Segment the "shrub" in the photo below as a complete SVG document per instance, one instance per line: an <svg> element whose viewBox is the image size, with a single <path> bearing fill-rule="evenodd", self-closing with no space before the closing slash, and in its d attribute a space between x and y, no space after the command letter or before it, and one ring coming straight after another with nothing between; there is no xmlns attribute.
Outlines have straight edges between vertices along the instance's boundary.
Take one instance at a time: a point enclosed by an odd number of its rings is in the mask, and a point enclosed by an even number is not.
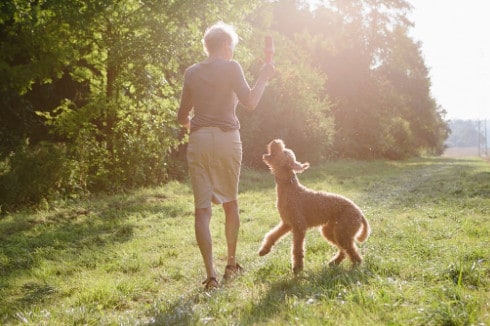
<svg viewBox="0 0 490 326"><path fill-rule="evenodd" d="M307 65L283 64L281 69L270 83L259 106L255 112L250 113L243 110L238 111L241 124L241 132L243 144L243 160L245 164L254 167L264 167L261 157L266 150L266 144L277 137L284 140L287 147L293 149L300 160L315 163L329 157L329 150L333 136L333 120L330 116L330 104L326 97L322 95L324 80L322 76L316 73Z"/></svg>
<svg viewBox="0 0 490 326"><path fill-rule="evenodd" d="M2 163L3 167L3 172L0 176L0 202L3 210L19 206L25 204L38 204L43 198L47 199L61 191L66 184L66 149L64 145L42 142L35 145L30 145L27 140L18 150L14 152Z"/></svg>

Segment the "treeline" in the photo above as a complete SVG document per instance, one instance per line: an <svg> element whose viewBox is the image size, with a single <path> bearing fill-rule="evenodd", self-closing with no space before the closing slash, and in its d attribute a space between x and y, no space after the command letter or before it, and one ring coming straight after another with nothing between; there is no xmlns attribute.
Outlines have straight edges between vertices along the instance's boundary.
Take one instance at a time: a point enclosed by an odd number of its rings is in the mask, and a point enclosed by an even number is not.
<svg viewBox="0 0 490 326"><path fill-rule="evenodd" d="M488 136L490 129L490 120L468 120L457 119L451 120L448 124L450 130L450 134L446 141L446 147L477 147L481 144L485 144L490 145L490 140Z"/></svg>
<svg viewBox="0 0 490 326"><path fill-rule="evenodd" d="M316 162L329 158L374 159L378 158L401 159L425 153L441 153L448 131L443 111L430 95L430 79L420 51L420 45L409 36L410 21L406 18L411 8L406 0L383 0L323 1L315 8L310 8L307 1L284 0L275 2L255 0L186 1L126 0L61 0L55 1L5 0L0 6L0 203L4 209L58 195L72 196L95 191L116 191L134 187L156 185L185 175L182 147L187 137L175 121L184 69L204 57L201 40L203 31L218 20L234 24L241 38L234 57L242 63L251 84L263 62L263 40L265 35L273 35L276 47L275 61L278 72L271 82L256 112L248 113L239 109L246 165L258 166L266 143L273 138L281 137L305 160Z"/></svg>

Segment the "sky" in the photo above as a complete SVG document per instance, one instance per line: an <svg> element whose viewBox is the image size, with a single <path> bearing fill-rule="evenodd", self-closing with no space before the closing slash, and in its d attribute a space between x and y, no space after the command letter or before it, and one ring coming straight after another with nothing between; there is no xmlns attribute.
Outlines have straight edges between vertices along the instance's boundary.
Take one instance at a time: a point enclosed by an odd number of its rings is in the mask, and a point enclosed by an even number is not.
<svg viewBox="0 0 490 326"><path fill-rule="evenodd" d="M431 93L439 105L447 111L446 118L451 120L458 119L490 119L490 20L488 14L490 7L490 0L408 0L414 7L409 16L415 25L411 30L411 34L415 41L420 41L422 45L422 53L426 65L429 69L432 84Z"/></svg>

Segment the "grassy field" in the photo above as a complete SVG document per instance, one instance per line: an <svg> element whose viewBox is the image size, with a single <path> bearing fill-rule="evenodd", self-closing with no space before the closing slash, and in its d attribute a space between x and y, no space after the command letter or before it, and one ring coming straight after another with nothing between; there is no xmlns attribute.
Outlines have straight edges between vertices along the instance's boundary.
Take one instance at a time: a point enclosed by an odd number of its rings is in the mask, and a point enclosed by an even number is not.
<svg viewBox="0 0 490 326"><path fill-rule="evenodd" d="M189 185L174 182L158 188L140 190L128 194L46 204L34 212L22 212L0 216L0 324L5 325L286 325L490 325L490 164L478 159L427 158L400 162L333 162L311 168L299 177L302 183L314 189L340 193L351 198L364 210L372 228L371 237L360 247L365 259L360 267L352 269L347 261L334 269L326 264L335 250L323 240L317 230L312 230L307 237L305 271L297 277L292 274L289 255L292 236L287 236L266 257L258 257L257 252L263 235L278 222L273 177L267 172L243 171L240 195L242 225L239 242L239 261L246 270L244 274L211 293L203 291L201 283L205 277L202 261L194 238L192 196ZM222 209L215 207L212 223L217 269L224 272L226 252Z"/></svg>

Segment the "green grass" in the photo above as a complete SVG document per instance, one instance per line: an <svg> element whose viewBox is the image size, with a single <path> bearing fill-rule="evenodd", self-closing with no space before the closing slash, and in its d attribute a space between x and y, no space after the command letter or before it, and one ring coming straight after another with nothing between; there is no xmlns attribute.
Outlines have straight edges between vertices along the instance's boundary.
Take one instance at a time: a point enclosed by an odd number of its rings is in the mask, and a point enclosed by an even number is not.
<svg viewBox="0 0 490 326"><path fill-rule="evenodd" d="M61 325L79 324L88 325L283 325L490 325L490 164L478 159L451 159L427 158L400 162L359 162L351 161L333 162L311 168L300 176L302 183L314 189L341 193L351 198L364 210L372 228L372 235L361 247L364 263L354 270L348 262L331 269L326 263L335 252L314 229L308 233L304 272L298 276L291 274L290 257L291 236L287 236L266 257L258 257L257 251L264 234L278 222L273 177L267 172L243 170L240 193L241 223L238 260L246 269L246 273L211 293L204 292L200 283L205 277L202 260L194 238L192 194L188 184L174 182L158 188L144 189L127 194L45 204L44 208L34 212L22 212L0 216L0 324ZM223 211L215 205L212 227L217 268L221 273L226 265Z"/></svg>

